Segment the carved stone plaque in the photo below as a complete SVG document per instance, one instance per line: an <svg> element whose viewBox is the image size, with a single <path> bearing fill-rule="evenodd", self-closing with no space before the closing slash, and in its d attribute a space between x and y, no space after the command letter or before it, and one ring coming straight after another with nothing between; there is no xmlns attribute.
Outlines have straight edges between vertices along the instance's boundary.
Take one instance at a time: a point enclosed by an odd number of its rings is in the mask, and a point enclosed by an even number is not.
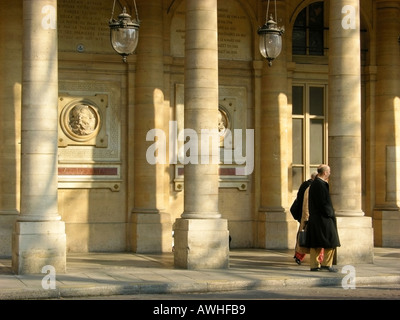
<svg viewBox="0 0 400 320"><path fill-rule="evenodd" d="M108 82L84 80L65 80L59 82L59 97L58 101L59 121L58 135L59 140L58 157L58 186L62 189L84 188L83 189L104 188L114 191L119 191L121 182L121 130L120 107L120 84L116 82Z"/></svg>

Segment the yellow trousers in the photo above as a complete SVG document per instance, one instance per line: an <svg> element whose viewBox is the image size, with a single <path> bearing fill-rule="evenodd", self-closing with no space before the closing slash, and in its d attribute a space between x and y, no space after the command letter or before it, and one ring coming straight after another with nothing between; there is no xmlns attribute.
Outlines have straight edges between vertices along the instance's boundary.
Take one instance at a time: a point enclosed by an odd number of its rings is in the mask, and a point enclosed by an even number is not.
<svg viewBox="0 0 400 320"><path fill-rule="evenodd" d="M324 258L322 262L320 263L318 259L319 256L322 249L323 248L311 248L310 251L310 268L319 268L322 266L326 266L331 267L333 263L335 248L324 248Z"/></svg>

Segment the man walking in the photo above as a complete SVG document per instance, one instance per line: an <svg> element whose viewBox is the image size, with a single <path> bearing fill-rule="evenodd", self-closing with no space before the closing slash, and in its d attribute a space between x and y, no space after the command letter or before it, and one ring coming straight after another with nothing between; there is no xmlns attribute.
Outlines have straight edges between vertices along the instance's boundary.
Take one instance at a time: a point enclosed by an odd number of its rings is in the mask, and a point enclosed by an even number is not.
<svg viewBox="0 0 400 320"><path fill-rule="evenodd" d="M307 223L309 218L308 201L308 189L311 184L315 178L319 174L315 171L311 174L311 178L303 182L299 188L296 199L300 208L301 213L298 213L299 218L298 221L300 223L296 237L296 241L294 258L296 263L300 265L304 259L306 255L310 253L310 248L301 247L299 243L299 232L304 229ZM319 259L321 262L323 259L323 252L322 250Z"/></svg>
<svg viewBox="0 0 400 320"><path fill-rule="evenodd" d="M336 217L330 196L329 189L328 179L330 175L330 166L323 164L318 167L318 174L312 183L309 189L309 221L307 227L307 245L310 249L310 270L312 271L327 270L331 272L338 272L335 268L332 267L336 247L340 247L340 242L337 229ZM324 250L324 260L320 263L318 259L320 253L323 248Z"/></svg>

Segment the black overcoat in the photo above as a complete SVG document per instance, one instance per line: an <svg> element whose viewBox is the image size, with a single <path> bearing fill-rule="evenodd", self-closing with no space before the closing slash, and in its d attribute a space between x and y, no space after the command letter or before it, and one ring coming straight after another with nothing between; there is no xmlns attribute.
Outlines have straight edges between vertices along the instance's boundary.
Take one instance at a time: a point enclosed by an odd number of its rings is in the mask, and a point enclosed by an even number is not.
<svg viewBox="0 0 400 320"><path fill-rule="evenodd" d="M314 181L311 179L309 179L305 181L300 185L297 195L297 198L299 202L300 206L299 204L300 213L301 212L299 216L300 216L299 223L301 220L303 206L304 194L306 190L311 184Z"/></svg>
<svg viewBox="0 0 400 320"><path fill-rule="evenodd" d="M316 177L310 186L309 193L309 221L307 227L307 237L306 246L310 248L335 248L340 246L340 242L337 229L336 217L329 192L329 184L318 177Z"/></svg>

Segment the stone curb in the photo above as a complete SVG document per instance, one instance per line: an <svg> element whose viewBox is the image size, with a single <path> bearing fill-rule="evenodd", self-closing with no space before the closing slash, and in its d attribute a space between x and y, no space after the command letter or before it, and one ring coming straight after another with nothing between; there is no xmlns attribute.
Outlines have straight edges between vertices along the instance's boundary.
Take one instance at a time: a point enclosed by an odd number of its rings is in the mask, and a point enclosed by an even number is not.
<svg viewBox="0 0 400 320"><path fill-rule="evenodd" d="M61 286L55 289L7 289L0 291L0 300L35 300L64 298L121 295L147 294L190 293L200 293L260 289L274 287L299 286L308 287L317 287L342 286L342 277L327 277L325 278L313 278L301 279L289 278L234 281L226 280L204 281L205 282L179 283L175 282L167 283L135 283L119 285L85 285L73 287ZM387 275L373 277L356 277L356 284L373 284L400 283L400 275Z"/></svg>

